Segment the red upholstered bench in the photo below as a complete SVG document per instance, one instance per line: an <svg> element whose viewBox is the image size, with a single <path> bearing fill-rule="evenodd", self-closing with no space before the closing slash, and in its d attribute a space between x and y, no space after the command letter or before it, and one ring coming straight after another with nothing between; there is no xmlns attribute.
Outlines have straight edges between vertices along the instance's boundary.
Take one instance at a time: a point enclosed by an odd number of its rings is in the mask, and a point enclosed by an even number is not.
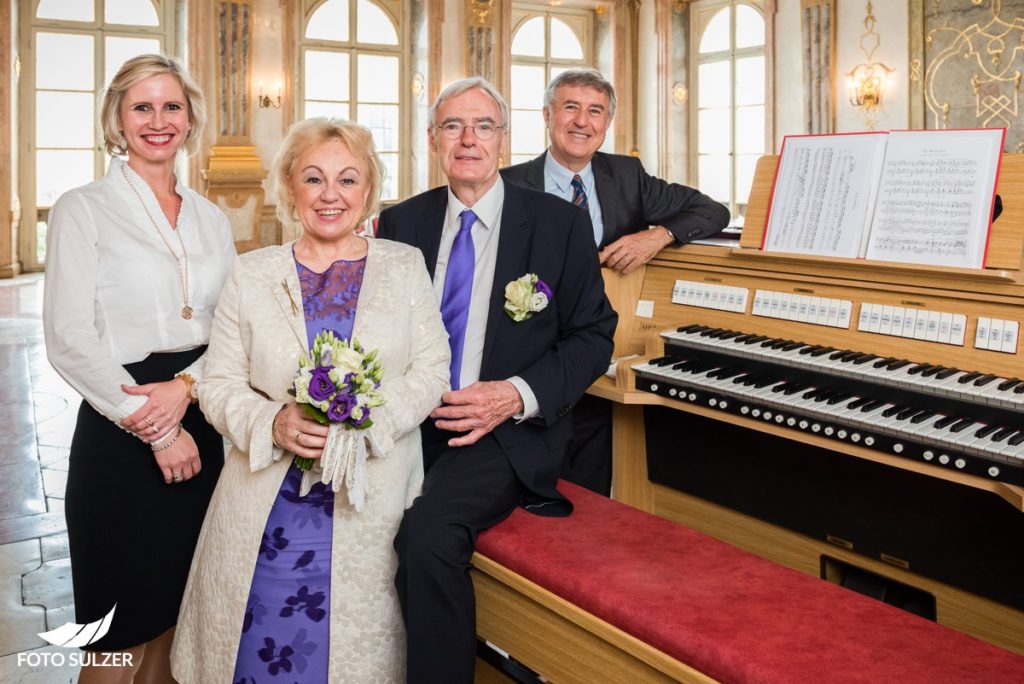
<svg viewBox="0 0 1024 684"><path fill-rule="evenodd" d="M848 590L763 559L698 532L562 482L560 488L576 505L572 517L548 519L517 510L508 520L480 535L473 573L478 599L478 634L552 681L605 682L616 681L821 682L1024 682L1024 658Z"/></svg>

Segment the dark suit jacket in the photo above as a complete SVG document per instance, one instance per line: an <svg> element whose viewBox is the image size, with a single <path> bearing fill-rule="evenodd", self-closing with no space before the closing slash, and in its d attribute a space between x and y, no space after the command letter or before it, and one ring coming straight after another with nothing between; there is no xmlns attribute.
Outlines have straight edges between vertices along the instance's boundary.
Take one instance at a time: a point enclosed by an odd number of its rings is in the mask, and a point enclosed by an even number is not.
<svg viewBox="0 0 1024 684"><path fill-rule="evenodd" d="M646 229L652 225L664 225L680 244L715 234L727 225L730 217L729 211L725 206L694 189L675 183L668 183L646 173L639 159L629 156L597 152L591 162L595 178L595 185L603 221L603 236L600 247L605 246L626 235ZM500 170L502 176L511 183L543 192L545 188L544 166L547 152L532 160Z"/></svg>
<svg viewBox="0 0 1024 684"><path fill-rule="evenodd" d="M559 503L542 512L565 515L572 507L555 490L566 446L572 435L572 424L565 417L587 388L606 370L613 351L613 338L617 317L605 296L588 213L547 193L519 188L506 183L494 280L485 333L480 380L493 381L518 376L528 383L538 400L540 415L534 419L518 423L512 418L497 427L493 433L520 480L534 495ZM443 186L413 197L381 213L376 236L416 246L423 252L429 272L433 278L447 206L447 188ZM506 284L528 273L537 274L554 292L548 307L523 322L515 322L503 311ZM423 425L425 450L438 435L430 419Z"/></svg>

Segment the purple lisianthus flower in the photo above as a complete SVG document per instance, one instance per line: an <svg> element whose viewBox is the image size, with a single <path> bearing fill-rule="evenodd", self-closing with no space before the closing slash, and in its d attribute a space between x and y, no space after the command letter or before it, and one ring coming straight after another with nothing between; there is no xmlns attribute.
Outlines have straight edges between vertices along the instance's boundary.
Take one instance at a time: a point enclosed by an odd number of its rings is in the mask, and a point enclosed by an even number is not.
<svg viewBox="0 0 1024 684"><path fill-rule="evenodd" d="M536 292L543 294L550 300L553 294L551 288L542 280L538 278L537 282L535 284L535 288Z"/></svg>
<svg viewBox="0 0 1024 684"><path fill-rule="evenodd" d="M329 375L332 366L320 366L313 369L311 374L308 393L311 398L317 402L328 400L335 393L336 388Z"/></svg>
<svg viewBox="0 0 1024 684"><path fill-rule="evenodd" d="M351 426L358 429L362 427L369 419L370 415L370 409L364 406L361 418L357 420L353 418L350 418L349 422Z"/></svg>
<svg viewBox="0 0 1024 684"><path fill-rule="evenodd" d="M356 405L356 400L354 396L348 393L339 392L334 397L327 412L328 419L333 422L342 422L346 420L350 417L352 410Z"/></svg>

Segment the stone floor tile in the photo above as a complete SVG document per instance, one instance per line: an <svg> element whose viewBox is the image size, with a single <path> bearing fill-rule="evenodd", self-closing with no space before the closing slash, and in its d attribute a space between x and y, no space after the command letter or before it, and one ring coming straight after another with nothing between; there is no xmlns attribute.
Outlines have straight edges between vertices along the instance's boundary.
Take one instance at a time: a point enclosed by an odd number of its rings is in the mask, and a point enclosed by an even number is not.
<svg viewBox="0 0 1024 684"><path fill-rule="evenodd" d="M38 446L39 462L42 467L65 471L65 473L68 469L68 459L70 450L68 447L50 446Z"/></svg>
<svg viewBox="0 0 1024 684"><path fill-rule="evenodd" d="M0 682L7 684L72 684L77 681L78 667L69 664L69 654L77 650L48 646L28 651L22 656L20 665L18 653L0 657ZM61 666L52 663L62 661L65 665ZM53 660L42 660L47 656Z"/></svg>
<svg viewBox="0 0 1024 684"><path fill-rule="evenodd" d="M48 511L52 513L59 513L63 514L65 510L65 504L64 499L48 497L46 499Z"/></svg>
<svg viewBox="0 0 1024 684"><path fill-rule="evenodd" d="M67 533L61 533L40 539L42 560L45 562L69 557L69 546Z"/></svg>
<svg viewBox="0 0 1024 684"><path fill-rule="evenodd" d="M44 492L47 498L64 499L67 480L67 472L55 469L44 468L41 472Z"/></svg>
<svg viewBox="0 0 1024 684"><path fill-rule="evenodd" d="M0 521L0 545L62 533L66 531L65 517L63 511L36 515L12 518Z"/></svg>
<svg viewBox="0 0 1024 684"><path fill-rule="evenodd" d="M27 516L46 512L46 505L43 494L42 481L38 462L0 464L0 480L3 484L6 494L0 498L0 519ZM5 443L4 435L0 433L0 445Z"/></svg>
<svg viewBox="0 0 1024 684"><path fill-rule="evenodd" d="M75 615L74 606L70 604L59 608L47 609L45 612L46 627L48 631L61 626L68 622L75 622Z"/></svg>
<svg viewBox="0 0 1024 684"><path fill-rule="evenodd" d="M70 558L64 558L45 562L38 568L29 572L22 577L22 603L27 606L41 606L47 609L51 609L63 607L73 603L73 595L71 577L71 567Z"/></svg>
<svg viewBox="0 0 1024 684"><path fill-rule="evenodd" d="M36 635L45 630L45 614L42 606L26 606L22 604L22 576L39 567L41 563L41 554L38 540L32 539L8 544L0 545L0 625L4 625L0 632L0 656L11 654L41 646L45 643Z"/></svg>

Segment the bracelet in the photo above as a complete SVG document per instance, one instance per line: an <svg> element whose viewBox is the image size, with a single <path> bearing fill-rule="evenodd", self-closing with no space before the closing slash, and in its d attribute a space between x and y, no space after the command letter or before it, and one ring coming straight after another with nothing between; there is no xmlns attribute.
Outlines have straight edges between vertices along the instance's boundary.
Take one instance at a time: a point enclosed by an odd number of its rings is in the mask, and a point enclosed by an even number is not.
<svg viewBox="0 0 1024 684"><path fill-rule="evenodd" d="M152 443L151 445L153 453L157 453L167 449L176 443L182 431L182 427L179 422L173 436L169 441L159 446L155 446L160 442ZM160 441L166 440L167 436L165 435Z"/></svg>
<svg viewBox="0 0 1024 684"><path fill-rule="evenodd" d="M176 379L181 379L185 385L186 392L186 396L191 404L194 404L198 402L198 394L197 381L191 374L183 372L175 376Z"/></svg>
<svg viewBox="0 0 1024 684"><path fill-rule="evenodd" d="M152 446L156 446L160 444L166 440L173 434L176 428L172 427L165 434L159 438L149 443ZM181 424L179 423L176 427L180 428Z"/></svg>

